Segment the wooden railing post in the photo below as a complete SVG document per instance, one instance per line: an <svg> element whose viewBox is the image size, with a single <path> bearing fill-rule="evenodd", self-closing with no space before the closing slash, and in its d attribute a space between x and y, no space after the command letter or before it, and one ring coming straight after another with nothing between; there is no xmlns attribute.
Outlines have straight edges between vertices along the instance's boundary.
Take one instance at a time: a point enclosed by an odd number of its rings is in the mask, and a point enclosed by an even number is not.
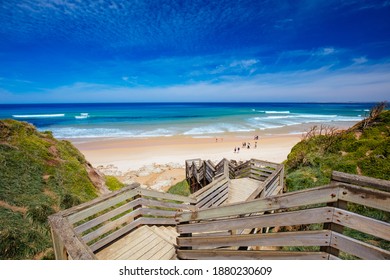
<svg viewBox="0 0 390 280"><path fill-rule="evenodd" d="M224 175L228 180L229 178L229 163L226 159L224 162Z"/></svg>
<svg viewBox="0 0 390 280"><path fill-rule="evenodd" d="M325 229L342 234L344 229L344 226L335 223L329 222L331 223L324 223L323 229L325 230ZM339 256L339 250L333 247L329 245L330 246L322 246L320 247L320 251L326 252L333 255L337 257ZM347 203L346 201L338 200L337 202L329 203L326 205L333 207L347 210Z"/></svg>
<svg viewBox="0 0 390 280"><path fill-rule="evenodd" d="M284 184L284 178L285 174L284 170L284 166L283 164L282 168L279 173L279 185L282 186L282 192L286 192L287 190L285 185Z"/></svg>
<svg viewBox="0 0 390 280"><path fill-rule="evenodd" d="M185 238L192 237L192 233L181 233L177 238L176 244L178 244L179 249L182 250L192 250L192 247L191 246L179 247L179 241L178 243L179 238ZM185 225L186 225L190 223L189 221L187 222L183 222L180 224Z"/></svg>
<svg viewBox="0 0 390 280"><path fill-rule="evenodd" d="M138 205L134 207L133 206L133 211L134 211L143 207L143 205L141 204L139 205ZM135 195L133 199L135 200L138 199L142 198L142 194L138 194L136 195ZM140 218L141 217L142 217L141 213L140 215L134 217L133 220L133 221Z"/></svg>
<svg viewBox="0 0 390 280"><path fill-rule="evenodd" d="M68 258L68 256L64 245L60 238L57 234L53 228L51 228L51 236L52 238L54 251L56 260L67 260Z"/></svg>

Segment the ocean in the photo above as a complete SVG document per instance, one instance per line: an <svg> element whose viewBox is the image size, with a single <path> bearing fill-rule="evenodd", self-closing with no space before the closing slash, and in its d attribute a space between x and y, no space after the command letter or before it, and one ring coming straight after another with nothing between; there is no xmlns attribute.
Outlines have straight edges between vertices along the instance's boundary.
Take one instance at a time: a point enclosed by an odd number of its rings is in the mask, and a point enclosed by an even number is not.
<svg viewBox="0 0 390 280"><path fill-rule="evenodd" d="M46 104L0 105L0 119L10 118L31 123L41 131L51 130L56 138L72 139L76 138L125 137L133 137L144 138L180 135L194 137L214 137L226 133L232 133L241 132L271 134L282 129L289 134L302 133L308 125L321 123L327 125L338 127L345 127L350 126L364 118L375 104L371 103L111 103L105 104L97 103L95 104Z"/></svg>

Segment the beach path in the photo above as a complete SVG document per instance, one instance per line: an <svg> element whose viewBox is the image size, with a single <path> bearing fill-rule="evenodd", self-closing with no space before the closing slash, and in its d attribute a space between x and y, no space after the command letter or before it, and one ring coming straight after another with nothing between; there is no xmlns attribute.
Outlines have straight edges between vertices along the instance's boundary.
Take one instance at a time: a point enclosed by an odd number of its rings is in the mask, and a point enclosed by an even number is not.
<svg viewBox="0 0 390 280"><path fill-rule="evenodd" d="M246 201L253 192L264 183L260 181L249 178L241 178L239 179L234 179L230 180L229 193L228 199L226 200L225 204L227 204Z"/></svg>
<svg viewBox="0 0 390 280"><path fill-rule="evenodd" d="M108 247L96 253L97 258L103 260L135 260L139 259L146 260L159 260L175 259L176 255L175 250L177 233L175 227L157 226L145 226L138 228Z"/></svg>

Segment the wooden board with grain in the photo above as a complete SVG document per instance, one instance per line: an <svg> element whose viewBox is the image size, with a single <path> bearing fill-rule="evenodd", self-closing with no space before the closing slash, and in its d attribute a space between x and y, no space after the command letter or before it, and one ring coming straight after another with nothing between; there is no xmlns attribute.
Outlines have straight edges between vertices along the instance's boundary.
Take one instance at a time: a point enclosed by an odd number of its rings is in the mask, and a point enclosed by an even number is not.
<svg viewBox="0 0 390 280"><path fill-rule="evenodd" d="M322 252L296 252L274 251L242 251L220 250L178 250L177 254L179 259L198 260L232 260L230 259L239 260L325 260L329 259L329 254Z"/></svg>
<svg viewBox="0 0 390 280"><path fill-rule="evenodd" d="M234 235L222 237L215 237L211 236L207 237L179 237L177 241L179 247L184 247L201 246L204 248L213 248L227 246L328 246L330 243L331 232L327 230L320 230L318 231L296 232L285 232L261 234Z"/></svg>
<svg viewBox="0 0 390 280"><path fill-rule="evenodd" d="M174 232L172 227L167 228L154 226L153 228L148 226L141 226L116 242L96 253L98 259L102 259L134 260L138 259L143 260L151 259L158 260L170 259L175 257L175 238L173 238ZM170 232L170 236L168 236L168 232Z"/></svg>

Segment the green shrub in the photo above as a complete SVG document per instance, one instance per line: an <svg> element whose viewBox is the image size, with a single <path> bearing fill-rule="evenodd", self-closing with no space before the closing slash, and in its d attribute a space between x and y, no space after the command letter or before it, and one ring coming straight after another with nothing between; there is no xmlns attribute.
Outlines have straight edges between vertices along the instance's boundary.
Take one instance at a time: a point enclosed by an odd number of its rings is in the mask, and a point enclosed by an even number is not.
<svg viewBox="0 0 390 280"><path fill-rule="evenodd" d="M124 187L126 185L122 183L115 177L113 176L105 176L106 184L108 188L112 191L118 190Z"/></svg>
<svg viewBox="0 0 390 280"><path fill-rule="evenodd" d="M187 181L188 180L184 180L180 182L179 182L173 186L169 188L168 193L185 196L189 196L191 194L189 185Z"/></svg>

